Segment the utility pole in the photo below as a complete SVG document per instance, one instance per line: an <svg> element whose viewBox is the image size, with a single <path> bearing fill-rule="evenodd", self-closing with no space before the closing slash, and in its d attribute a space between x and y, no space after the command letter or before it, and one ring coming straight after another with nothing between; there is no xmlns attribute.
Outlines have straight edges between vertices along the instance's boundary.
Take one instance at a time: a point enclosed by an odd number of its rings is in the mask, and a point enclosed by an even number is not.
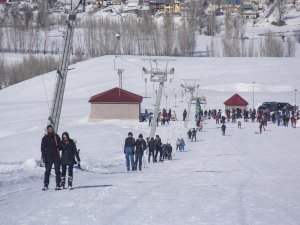
<svg viewBox="0 0 300 225"><path fill-rule="evenodd" d="M166 110L168 110L168 106L167 101L168 95L165 95L166 101Z"/></svg>
<svg viewBox="0 0 300 225"><path fill-rule="evenodd" d="M295 102L294 113L296 117L297 115L296 116L297 108L297 89L293 90L295 91Z"/></svg>
<svg viewBox="0 0 300 225"><path fill-rule="evenodd" d="M122 69L116 67L116 60L118 57L118 52L117 50L119 45L119 41L121 36L120 33L117 33L116 36L117 41L115 50L116 54L114 61L114 69L118 71L117 72L119 79L119 88L122 89L122 76L124 71L123 67Z"/></svg>
<svg viewBox="0 0 300 225"><path fill-rule="evenodd" d="M145 94L144 98L149 98L147 95L147 78L144 78L145 84Z"/></svg>
<svg viewBox="0 0 300 225"><path fill-rule="evenodd" d="M64 47L62 56L59 67L57 70L57 79L56 84L53 101L51 110L50 115L48 119L50 123L54 128L54 130L57 134L60 118L62 105L66 81L71 51L72 51L73 39L75 22L76 18L77 10L81 2L79 2L79 3L69 14L67 22L66 20L67 26L67 30L64 42Z"/></svg>
<svg viewBox="0 0 300 225"><path fill-rule="evenodd" d="M181 84L181 88L182 86L185 90L185 91L190 93L190 99L188 105L188 107L187 116L185 120L184 127L187 128L188 126L189 119L191 110L191 105L194 98L194 96L195 90L199 88L199 84L196 84L200 81L197 79L185 79L185 85Z"/></svg>
<svg viewBox="0 0 300 225"><path fill-rule="evenodd" d="M162 95L164 84L166 81L167 83L168 74L174 74L174 68L168 69L168 65L170 61L176 61L172 59L143 59L143 61L148 61L150 65L150 70L147 70L144 66L142 71L146 74L150 74L150 81L153 82L158 82L159 86L158 91L156 97L156 101L154 113L152 120L150 135L149 137L151 138L155 136L156 129L157 125L157 121L159 109L161 102ZM165 68L159 68L158 65L158 61L166 61L166 65Z"/></svg>
<svg viewBox="0 0 300 225"><path fill-rule="evenodd" d="M253 80L252 84L253 82L253 111L254 109L254 103L255 105L254 100L254 86L255 82Z"/></svg>

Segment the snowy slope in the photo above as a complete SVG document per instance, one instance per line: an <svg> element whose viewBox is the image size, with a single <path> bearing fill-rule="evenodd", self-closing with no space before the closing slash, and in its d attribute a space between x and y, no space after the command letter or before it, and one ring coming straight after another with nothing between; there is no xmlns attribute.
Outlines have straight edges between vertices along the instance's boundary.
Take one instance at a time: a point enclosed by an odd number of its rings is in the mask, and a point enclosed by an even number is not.
<svg viewBox="0 0 300 225"><path fill-rule="evenodd" d="M146 136L151 132L146 123L116 120L93 123L88 121L90 107L88 101L91 96L118 85L118 77L113 68L113 56L105 56L76 64L69 72L59 132L68 131L72 137L76 139L81 150L82 164L87 171L75 171L74 191L53 192L54 177L51 177L50 192L41 192L43 168L33 168L30 159L40 159L40 142L47 119L55 78L55 72L28 80L0 91L1 112L0 117L0 208L1 212L0 224L149 224L299 224L299 156L299 129L286 128L269 125L263 135L253 134L259 128L256 123L243 123L243 129L238 131L235 125L228 124L227 136L221 137L219 128L212 121L207 120L197 143L187 143L187 153L175 153L173 161L149 167L140 173L125 173L124 158L122 152L123 142L129 130L133 132L136 137L140 132ZM223 102L237 91L252 105L252 82L255 81L255 105L264 101L280 100L294 104L294 89L300 86L300 65L296 58L174 58L178 61L170 63L175 69L175 75L166 85L165 93L168 97L168 103L162 98L162 106L171 106L180 118L183 110L187 105L187 93L183 98L181 103L180 78L200 78L200 90L198 94L206 96L208 101L206 108L223 108ZM148 66L141 57L123 56L123 61L118 64L124 68L124 88L144 96L144 80L142 76L142 66ZM169 141L174 145L177 137L185 137L182 120L167 127L159 127L157 133L162 136L163 142ZM142 108L153 108L155 86L148 84L148 95L152 97L144 100ZM177 93L177 108L172 107L175 103L174 94ZM43 79L46 87L44 90Z"/></svg>

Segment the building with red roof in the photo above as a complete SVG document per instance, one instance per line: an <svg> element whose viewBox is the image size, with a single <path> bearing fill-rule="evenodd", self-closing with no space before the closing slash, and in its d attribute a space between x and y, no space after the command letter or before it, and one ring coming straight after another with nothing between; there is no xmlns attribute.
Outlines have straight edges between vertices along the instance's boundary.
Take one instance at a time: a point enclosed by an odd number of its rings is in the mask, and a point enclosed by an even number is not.
<svg viewBox="0 0 300 225"><path fill-rule="evenodd" d="M90 97L89 103L91 103L91 107L90 120L95 121L111 119L136 120L139 120L139 117L141 108L141 104L143 100L143 97L139 95L133 93L117 87Z"/></svg>
<svg viewBox="0 0 300 225"><path fill-rule="evenodd" d="M225 108L226 109L235 109L239 108L243 110L246 109L247 109L248 103L247 101L238 94L234 94L234 95L224 102Z"/></svg>

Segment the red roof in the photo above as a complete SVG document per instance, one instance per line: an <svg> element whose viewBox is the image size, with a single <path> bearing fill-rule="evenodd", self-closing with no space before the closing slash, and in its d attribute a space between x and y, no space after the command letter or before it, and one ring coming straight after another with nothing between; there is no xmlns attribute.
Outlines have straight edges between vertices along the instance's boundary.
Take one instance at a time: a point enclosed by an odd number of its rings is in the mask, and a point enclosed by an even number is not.
<svg viewBox="0 0 300 225"><path fill-rule="evenodd" d="M226 101L224 103L225 105L230 106L247 106L248 104L248 102L239 95L237 94L234 95Z"/></svg>
<svg viewBox="0 0 300 225"><path fill-rule="evenodd" d="M141 103L143 99L143 97L122 89L116 87L107 91L100 93L91 97L89 101L91 103Z"/></svg>

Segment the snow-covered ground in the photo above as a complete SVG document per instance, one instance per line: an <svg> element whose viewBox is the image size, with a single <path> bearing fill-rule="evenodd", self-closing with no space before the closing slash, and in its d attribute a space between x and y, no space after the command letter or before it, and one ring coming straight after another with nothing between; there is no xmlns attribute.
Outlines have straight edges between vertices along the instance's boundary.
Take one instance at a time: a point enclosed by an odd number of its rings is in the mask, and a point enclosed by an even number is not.
<svg viewBox="0 0 300 225"><path fill-rule="evenodd" d="M34 160L40 158L40 143L47 121L55 78L54 72L28 80L0 91L0 156L0 224L50 224L162 224L265 224L280 225L300 224L299 210L300 192L299 171L299 129L285 128L270 124L262 135L255 134L258 129L258 123L242 123L242 129L238 130L236 124L227 124L227 136L222 136L218 125L211 120L205 120L203 133L198 133L198 141L194 143L186 142L186 153L174 152L174 161L152 165L140 172L125 172L123 145L124 139L129 131L133 131L135 138L140 132L145 136L149 135L150 130L146 123L114 120L92 123L88 121L90 106L88 102L90 96L114 87L118 85L118 76L113 67L114 56L106 56L79 63L74 65L75 69L69 71L59 132L68 131L81 150L82 165L85 171L75 170L73 191L54 192L54 176L50 181L50 191L41 192L44 168L34 167ZM174 148L175 140L179 137L187 137L181 119L182 110L187 107L188 93L181 97L180 79L199 78L200 89L197 94L207 96L207 108L224 108L223 102L233 94L238 93L247 100L252 108L252 82L255 82L255 105L267 101L282 101L294 104L294 89L300 86L300 65L297 58L175 58L177 62L171 62L170 66L175 68L175 74L171 81L167 82L164 94L169 98L162 97L162 107L172 107L177 113L180 120L165 127L160 127L156 130L164 142L170 141ZM147 63L141 60L145 57L123 56L123 60L119 62L124 69L124 88L128 90L144 96L144 80L142 74L142 66L148 67ZM153 108L156 85L148 84L148 99L144 99L142 108ZM177 95L176 109L174 95ZM158 62L161 67L165 62ZM44 90L43 79L46 85Z"/></svg>

